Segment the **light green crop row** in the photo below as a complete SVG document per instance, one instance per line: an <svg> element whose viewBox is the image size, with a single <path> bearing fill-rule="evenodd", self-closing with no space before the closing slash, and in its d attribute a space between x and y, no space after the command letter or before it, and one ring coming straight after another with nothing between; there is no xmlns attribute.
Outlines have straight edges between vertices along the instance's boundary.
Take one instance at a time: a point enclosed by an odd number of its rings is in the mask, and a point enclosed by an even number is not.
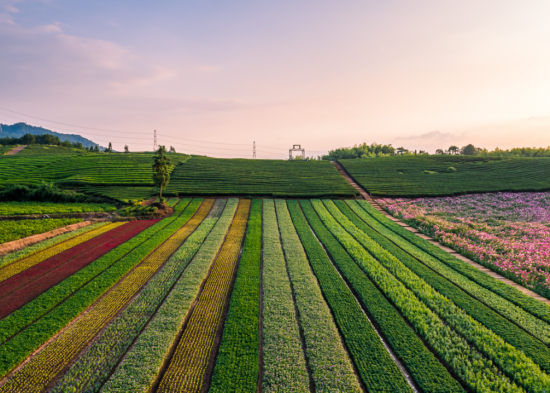
<svg viewBox="0 0 550 393"><path fill-rule="evenodd" d="M300 325L303 331L306 351L316 392L360 392L361 390L350 360L344 348L336 326L313 273L310 268L308 260L291 219L285 200L275 200L276 211L284 254L299 317Z"/></svg>
<svg viewBox="0 0 550 393"><path fill-rule="evenodd" d="M263 389L265 393L278 392L309 392L309 381L292 294L279 234L273 199L265 199L263 206L263 326L264 352L264 368Z"/></svg>

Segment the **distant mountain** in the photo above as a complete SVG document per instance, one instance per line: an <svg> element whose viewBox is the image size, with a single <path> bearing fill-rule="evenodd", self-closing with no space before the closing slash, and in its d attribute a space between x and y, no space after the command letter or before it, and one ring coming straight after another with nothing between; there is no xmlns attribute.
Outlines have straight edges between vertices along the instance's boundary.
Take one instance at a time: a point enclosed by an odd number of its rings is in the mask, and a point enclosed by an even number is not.
<svg viewBox="0 0 550 393"><path fill-rule="evenodd" d="M40 135L41 134L50 134L59 137L61 141L79 142L85 147L97 146L97 144L90 140L79 135L73 134L64 134L56 132L40 127L31 126L25 123L17 123L10 125L0 124L0 138L6 137L19 138L26 134ZM104 150L104 147L100 146L100 150Z"/></svg>

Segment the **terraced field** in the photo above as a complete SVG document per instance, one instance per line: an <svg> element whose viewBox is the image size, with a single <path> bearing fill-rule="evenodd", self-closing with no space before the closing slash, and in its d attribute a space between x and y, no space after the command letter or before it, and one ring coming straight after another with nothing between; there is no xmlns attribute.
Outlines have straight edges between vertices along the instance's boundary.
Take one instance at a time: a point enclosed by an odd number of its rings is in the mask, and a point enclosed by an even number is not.
<svg viewBox="0 0 550 393"><path fill-rule="evenodd" d="M51 181L62 187L74 189L92 194L106 196L116 199L126 200L131 199L149 199L153 188L152 169L153 153L89 153L79 150L54 146L31 145L20 153L14 156L0 155L0 189L12 184L38 184L44 181ZM176 165L186 160L190 157L183 154L169 153L172 163Z"/></svg>
<svg viewBox="0 0 550 393"><path fill-rule="evenodd" d="M401 157L394 157L371 159L351 159L338 161L355 180L372 195L377 196L411 197L460 195L470 193L536 191L550 190L550 158L515 158L501 159L497 157L458 156Z"/></svg>
<svg viewBox="0 0 550 393"><path fill-rule="evenodd" d="M338 172L331 163L324 161L294 161L272 160L220 159L205 157L193 157L183 164L175 168L172 174L170 183L166 191L166 195L205 195L299 197L352 197L358 194Z"/></svg>
<svg viewBox="0 0 550 393"><path fill-rule="evenodd" d="M405 235L399 227L363 200L319 200L191 198L175 201L173 216L159 220L96 224L0 258L0 392L363 392L550 392L550 307L476 269L409 232Z"/></svg>

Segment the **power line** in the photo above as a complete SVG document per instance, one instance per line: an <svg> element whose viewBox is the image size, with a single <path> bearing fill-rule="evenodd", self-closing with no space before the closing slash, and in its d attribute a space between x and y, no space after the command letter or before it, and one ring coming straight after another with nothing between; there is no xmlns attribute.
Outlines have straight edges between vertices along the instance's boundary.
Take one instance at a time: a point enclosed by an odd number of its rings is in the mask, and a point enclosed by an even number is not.
<svg viewBox="0 0 550 393"><path fill-rule="evenodd" d="M88 127L69 124L45 119L25 114L7 109L0 107L1 110L4 110L13 113L36 119L53 123L65 125L73 127L100 131L111 132L123 133L132 134L138 134L138 133L132 132L117 131L111 130L101 129ZM147 133L140 133L141 134L149 134Z"/></svg>

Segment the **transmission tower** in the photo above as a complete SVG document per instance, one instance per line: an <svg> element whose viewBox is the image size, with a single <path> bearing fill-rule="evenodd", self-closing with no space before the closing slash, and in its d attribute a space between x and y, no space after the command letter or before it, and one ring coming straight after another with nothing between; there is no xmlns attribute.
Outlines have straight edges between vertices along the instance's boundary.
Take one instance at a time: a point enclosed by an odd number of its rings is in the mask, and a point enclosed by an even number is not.
<svg viewBox="0 0 550 393"><path fill-rule="evenodd" d="M256 159L256 155L255 140L253 143L253 159Z"/></svg>
<svg viewBox="0 0 550 393"><path fill-rule="evenodd" d="M157 139L156 130L154 130L154 151L156 151L158 149L157 144Z"/></svg>

